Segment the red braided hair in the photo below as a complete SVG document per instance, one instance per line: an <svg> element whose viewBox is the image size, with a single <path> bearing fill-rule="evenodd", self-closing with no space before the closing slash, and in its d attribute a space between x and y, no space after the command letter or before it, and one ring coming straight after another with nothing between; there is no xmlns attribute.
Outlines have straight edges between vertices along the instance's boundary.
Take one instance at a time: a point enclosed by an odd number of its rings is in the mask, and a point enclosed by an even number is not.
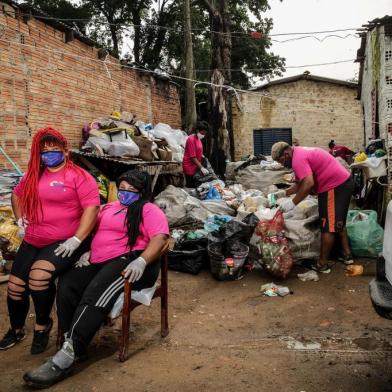
<svg viewBox="0 0 392 392"><path fill-rule="evenodd" d="M67 152L68 150L68 142L62 133L50 127L46 127L38 130L34 136L32 141L30 158L27 171L23 179L23 186L22 193L19 199L22 217L26 218L28 222L38 222L38 210L39 208L42 214L42 207L38 192L38 186L39 180L44 170L44 167L41 163L41 157L40 155L45 144L53 145L59 147ZM82 169L74 164L66 155L65 160L65 169L70 168L82 172Z"/></svg>

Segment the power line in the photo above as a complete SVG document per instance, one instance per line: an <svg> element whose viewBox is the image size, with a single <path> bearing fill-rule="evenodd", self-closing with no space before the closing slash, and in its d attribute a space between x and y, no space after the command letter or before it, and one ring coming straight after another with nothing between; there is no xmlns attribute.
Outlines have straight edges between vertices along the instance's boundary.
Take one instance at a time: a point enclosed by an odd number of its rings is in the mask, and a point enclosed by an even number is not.
<svg viewBox="0 0 392 392"><path fill-rule="evenodd" d="M125 65L112 62L107 62L102 60L90 58L85 56L77 55L72 53L46 48L41 48L31 45L14 42L16 45L29 47L35 50L39 50L48 51L54 53L66 55L77 58L97 62L104 65L114 66L120 68L124 68L136 70L147 73L156 74L156 72L148 69ZM295 98L284 96L275 95L268 93L263 93L241 89L228 85L215 84L210 82L201 81L196 79L191 79L175 75L166 74L170 77L181 80L186 80L211 86L225 89L228 91L232 90L237 92L269 98L285 99L298 100ZM298 107L297 110L319 113L324 113L331 114L331 111L303 108ZM341 114L333 112L333 115L339 117L348 117L362 120L362 116L349 115L346 112ZM6 42L10 44L10 42L2 39L0 41ZM110 73L107 72L110 80L111 78ZM375 124L379 124L379 122L371 122ZM61 61L59 58L57 61Z"/></svg>
<svg viewBox="0 0 392 392"><path fill-rule="evenodd" d="M180 29L166 26L150 24L147 25L127 23L111 23L102 18L102 20L97 18L97 22L110 26L125 27L142 28L149 27L182 33L186 32L186 29ZM19 13L15 11L2 11L2 13L6 15L11 13L22 16L32 16L37 19L47 20L61 22L83 22L87 24L92 22L92 19L74 18L61 18L43 15L39 15L27 13ZM268 34L268 37L279 36L302 35L307 35L307 37L303 37L298 39L308 38L316 34L320 34L358 30L358 28L344 28L340 29L318 31L306 32L294 32L282 33ZM247 32L241 31L233 31L228 33L217 31L198 28L193 28L189 31L196 32L202 32L214 34L237 36L242 35L248 37L251 33L251 31ZM275 42L288 42L291 40L281 41L276 40ZM339 36L335 36L338 38L343 38ZM68 27L73 28L73 25Z"/></svg>
<svg viewBox="0 0 392 392"><path fill-rule="evenodd" d="M344 60L331 62L321 63L316 64L296 65L288 66L284 66L284 68L294 69L303 68L332 65L344 63L353 62L356 60L354 59L347 59L349 60ZM274 70L277 68L256 68L250 69L244 68L246 69L227 69L228 71L235 72L252 72L252 71L256 72L272 70ZM196 72L211 72L211 70L209 69L195 69Z"/></svg>

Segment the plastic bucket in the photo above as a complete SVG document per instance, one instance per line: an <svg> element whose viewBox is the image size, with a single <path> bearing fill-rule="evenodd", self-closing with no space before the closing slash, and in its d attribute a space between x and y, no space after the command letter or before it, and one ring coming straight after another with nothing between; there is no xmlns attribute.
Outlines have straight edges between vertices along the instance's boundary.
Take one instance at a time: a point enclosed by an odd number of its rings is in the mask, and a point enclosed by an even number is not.
<svg viewBox="0 0 392 392"><path fill-rule="evenodd" d="M208 251L210 262L211 272L214 278L223 281L228 281L237 280L241 278L242 274L242 268L247 256L249 252L249 247L243 244L239 244L234 247L230 255L226 255L232 257L234 262L234 268L230 270L225 261L226 257L223 255L221 243L217 242L213 242L208 244Z"/></svg>

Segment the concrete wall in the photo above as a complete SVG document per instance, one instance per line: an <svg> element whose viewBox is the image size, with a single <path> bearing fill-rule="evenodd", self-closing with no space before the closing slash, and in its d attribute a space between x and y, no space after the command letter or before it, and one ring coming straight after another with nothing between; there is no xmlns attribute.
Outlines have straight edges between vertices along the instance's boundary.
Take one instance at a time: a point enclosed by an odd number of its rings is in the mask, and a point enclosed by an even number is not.
<svg viewBox="0 0 392 392"><path fill-rule="evenodd" d="M380 26L367 33L366 40L366 45L363 78L362 76L361 99L364 109L364 117L366 136L366 141L372 138L374 126L372 119L372 90L376 91L378 96L378 125L381 138L387 141L388 131L388 124L392 124L392 108L388 109L388 99L392 99L392 84L387 84L386 77L392 78L392 56L387 60L386 55L387 51L392 51L392 38L384 35L384 26ZM373 53L371 36L377 33L379 37L380 57L380 65L378 82L375 74L374 76Z"/></svg>
<svg viewBox="0 0 392 392"><path fill-rule="evenodd" d="M237 105L233 104L233 123L235 142L235 157L238 161L242 156L254 153L253 138L253 130L257 128L292 128L292 136L300 141L301 146L315 146L327 148L329 142L332 138L338 143L356 150L363 147L364 133L363 129L361 104L356 98L358 91L354 88L330 83L307 80L301 80L272 86L255 93L245 93L240 96L243 109L242 114ZM265 98L261 95L266 94L270 96Z"/></svg>
<svg viewBox="0 0 392 392"><path fill-rule="evenodd" d="M181 126L180 100L175 86L155 79L148 74L120 67L118 59L110 56L106 60L107 70L103 62L98 60L98 50L76 39L65 44L66 34L34 18L25 23L21 18L15 18L14 10L0 1L0 6L12 12L7 14L0 12L0 144L6 151L22 168L26 167L32 135L38 128L50 125L62 131L70 141L73 147L79 147L82 126L96 118L110 114L113 110L128 111L137 115L138 119L154 123L163 122L175 127ZM0 167L10 167L0 155Z"/></svg>

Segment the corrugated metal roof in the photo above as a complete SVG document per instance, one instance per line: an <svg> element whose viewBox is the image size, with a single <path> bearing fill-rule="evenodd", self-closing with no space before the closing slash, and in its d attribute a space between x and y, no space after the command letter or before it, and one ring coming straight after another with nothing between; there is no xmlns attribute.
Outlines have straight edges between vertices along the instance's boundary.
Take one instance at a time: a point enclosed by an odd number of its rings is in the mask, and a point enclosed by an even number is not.
<svg viewBox="0 0 392 392"><path fill-rule="evenodd" d="M335 84L344 86L357 89L358 87L358 83L352 82L336 79L319 76L313 75L308 72L304 72L303 74L298 75L280 79L272 81L262 86L254 88L252 91L256 91L263 90L271 86L295 82L301 80L307 80Z"/></svg>

